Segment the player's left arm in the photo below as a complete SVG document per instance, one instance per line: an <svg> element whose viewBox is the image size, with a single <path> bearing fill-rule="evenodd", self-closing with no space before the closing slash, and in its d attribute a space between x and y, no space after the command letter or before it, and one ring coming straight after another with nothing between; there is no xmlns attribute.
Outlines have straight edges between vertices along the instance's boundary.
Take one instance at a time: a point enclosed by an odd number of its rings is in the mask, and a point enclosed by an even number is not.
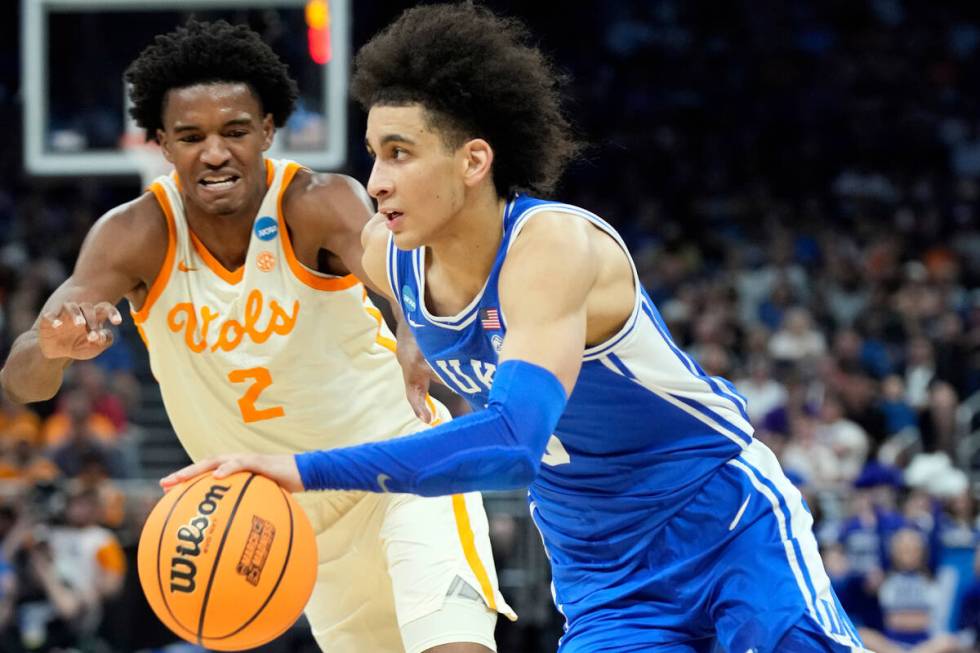
<svg viewBox="0 0 980 653"><path fill-rule="evenodd" d="M246 468L270 476L290 490L339 489L402 492L432 496L479 490L499 490L526 486L536 478L548 441L557 424L576 381L585 344L587 320L586 300L598 277L598 264L584 222L552 214L536 216L512 246L498 282L498 291L508 328L486 408L411 436L339 449L302 453L293 457L244 454L224 456L194 464L162 480L165 489L215 467L218 477Z"/></svg>
<svg viewBox="0 0 980 653"><path fill-rule="evenodd" d="M370 198L362 185L353 178L343 175L323 173L311 173L298 204L302 207L298 214L316 216L317 226L315 239L319 246L337 256L347 272L353 274L377 295L387 300L391 294L390 290L376 281L365 269L362 261L364 254L362 232L375 213ZM431 379L431 372L418 347L397 302L388 301L396 323L397 358L402 369L408 401L419 418L428 423L435 417L429 411L426 400Z"/></svg>

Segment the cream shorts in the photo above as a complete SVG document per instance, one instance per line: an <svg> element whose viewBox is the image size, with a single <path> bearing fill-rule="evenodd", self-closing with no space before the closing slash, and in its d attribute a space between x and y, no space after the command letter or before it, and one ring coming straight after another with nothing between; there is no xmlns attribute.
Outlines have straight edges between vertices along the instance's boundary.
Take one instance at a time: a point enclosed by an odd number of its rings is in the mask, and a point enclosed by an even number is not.
<svg viewBox="0 0 980 653"><path fill-rule="evenodd" d="M479 493L431 498L402 494L379 494L344 492L323 492L295 495L310 518L317 537L319 560L317 582L305 612L320 649L330 653L418 653L441 643L476 642L495 650L493 634L497 613L517 619L499 591L491 553L486 516ZM459 592L460 578L467 588Z"/></svg>

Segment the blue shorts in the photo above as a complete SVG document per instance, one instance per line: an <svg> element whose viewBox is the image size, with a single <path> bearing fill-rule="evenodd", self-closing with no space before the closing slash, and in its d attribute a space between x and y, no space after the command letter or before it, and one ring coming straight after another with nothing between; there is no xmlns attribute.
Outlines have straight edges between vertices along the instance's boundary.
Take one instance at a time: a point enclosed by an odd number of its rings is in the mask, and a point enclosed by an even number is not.
<svg viewBox="0 0 980 653"><path fill-rule="evenodd" d="M604 587L602 574L591 573L589 584L602 600L566 611L568 624L559 648L559 653L580 653L656 651L666 653L711 653L719 650L734 653L794 653L866 651L854 627L841 608L825 572L812 531L813 520L799 492L784 475L772 451L756 441L739 456L722 467L702 487L695 497L655 533L643 559L634 561L627 584L619 574Z"/></svg>

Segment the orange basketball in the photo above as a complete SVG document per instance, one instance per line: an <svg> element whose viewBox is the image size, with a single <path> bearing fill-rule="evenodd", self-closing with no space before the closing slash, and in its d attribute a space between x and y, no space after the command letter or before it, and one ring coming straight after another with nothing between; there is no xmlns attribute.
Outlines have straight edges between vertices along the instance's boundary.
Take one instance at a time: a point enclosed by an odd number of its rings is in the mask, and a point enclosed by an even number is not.
<svg viewBox="0 0 980 653"><path fill-rule="evenodd" d="M317 558L315 539L309 520L290 494L268 478L244 471L216 480L209 471L170 489L152 510L143 529L138 550L138 570L142 588L155 614L176 634L187 641L215 650L230 651L257 647L279 636L297 620L309 599L316 578Z"/></svg>

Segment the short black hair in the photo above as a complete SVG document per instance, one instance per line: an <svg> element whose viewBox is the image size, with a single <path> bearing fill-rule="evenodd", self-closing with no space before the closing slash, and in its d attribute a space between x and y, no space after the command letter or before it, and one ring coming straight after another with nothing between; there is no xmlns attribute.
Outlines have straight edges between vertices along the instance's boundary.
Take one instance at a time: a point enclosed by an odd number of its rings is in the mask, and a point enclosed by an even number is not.
<svg viewBox="0 0 980 653"><path fill-rule="evenodd" d="M290 77L287 67L257 33L243 25L232 25L223 20L208 22L193 20L169 33L156 36L153 43L145 48L126 70L124 78L130 85L130 94L133 105L130 112L137 124L147 131L147 140L155 140L157 130L163 128L162 118L165 98L168 91L200 84L225 82L247 84L256 96L264 113L271 113L276 126L283 126L293 110L298 93L296 82Z"/></svg>
<svg viewBox="0 0 980 653"><path fill-rule="evenodd" d="M494 150L493 180L498 195L506 196L522 191L545 195L552 192L566 165L581 149L562 110L560 88L565 80L540 50L530 44L530 31L517 19L498 16L486 8L467 2L460 4L425 5L406 10L396 21L372 38L357 54L351 88L352 97L367 110L376 105L399 106L418 103L425 109L431 126L439 130L450 146L456 148L468 138L484 138Z"/></svg>

